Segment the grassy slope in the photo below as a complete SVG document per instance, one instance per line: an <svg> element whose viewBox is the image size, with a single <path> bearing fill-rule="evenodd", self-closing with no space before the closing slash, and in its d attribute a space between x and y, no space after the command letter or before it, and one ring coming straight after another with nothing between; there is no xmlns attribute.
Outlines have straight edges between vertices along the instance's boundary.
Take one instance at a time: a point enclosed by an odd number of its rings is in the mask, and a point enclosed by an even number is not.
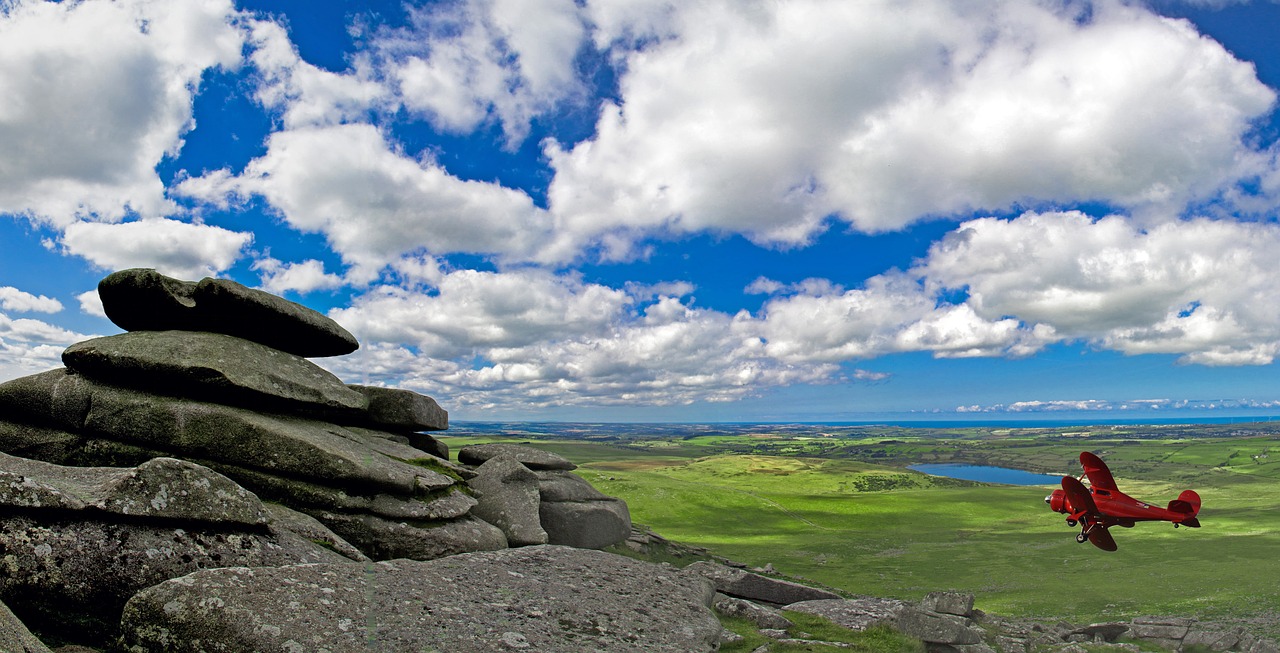
<svg viewBox="0 0 1280 653"><path fill-rule="evenodd" d="M640 450L579 442L538 443L581 464L579 473L603 492L626 499L634 519L673 539L707 547L717 554L756 565L772 562L782 573L805 577L853 593L916 599L935 589L974 591L982 609L1005 614L1051 616L1080 621L1125 618L1142 614L1195 614L1203 617L1250 616L1278 609L1280 598L1274 579L1280 576L1280 480L1280 460L1253 459L1280 442L1267 440L1124 443L1097 442L999 442L991 458L1028 468L1069 469L1082 448L1102 452L1126 493L1161 505L1185 487L1195 487L1204 499L1201 530L1175 529L1165 522L1113 530L1121 550L1110 554L1074 542L1074 532L1042 503L1050 487L1009 487L953 482L851 460L745 455L712 455L697 441ZM928 455L929 445L907 443L911 455Z"/></svg>

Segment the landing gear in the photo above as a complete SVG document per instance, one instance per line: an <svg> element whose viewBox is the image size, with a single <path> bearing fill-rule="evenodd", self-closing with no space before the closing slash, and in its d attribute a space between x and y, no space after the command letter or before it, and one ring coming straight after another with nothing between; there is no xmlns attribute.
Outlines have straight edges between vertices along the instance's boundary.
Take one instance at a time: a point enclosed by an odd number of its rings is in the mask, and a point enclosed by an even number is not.
<svg viewBox="0 0 1280 653"><path fill-rule="evenodd" d="M1082 544L1088 541L1088 534L1082 531L1081 533L1077 534L1075 538L1077 542Z"/></svg>
<svg viewBox="0 0 1280 653"><path fill-rule="evenodd" d="M1076 520L1068 518L1067 520L1066 518L1066 525L1069 527L1074 527L1076 526L1078 522Z"/></svg>

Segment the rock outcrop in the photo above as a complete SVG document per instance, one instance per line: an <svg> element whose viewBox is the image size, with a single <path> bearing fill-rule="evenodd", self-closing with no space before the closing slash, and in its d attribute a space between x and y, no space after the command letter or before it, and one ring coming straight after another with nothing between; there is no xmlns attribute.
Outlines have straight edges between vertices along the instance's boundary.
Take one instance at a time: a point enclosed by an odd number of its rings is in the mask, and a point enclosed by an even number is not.
<svg viewBox="0 0 1280 653"><path fill-rule="evenodd" d="M538 546L460 555L425 562L398 560L367 565L352 563L298 566L269 569L232 568L201 571L151 587L131 599L123 614L124 641L134 652L325 650L341 653L438 650L462 653L510 650L631 652L644 651L681 653L714 650L722 627L710 609L713 593L708 583L668 569L602 552L555 546Z"/></svg>
<svg viewBox="0 0 1280 653"><path fill-rule="evenodd" d="M64 367L0 384L0 595L26 625L58 642L102 644L115 637L123 604L141 590L196 571L230 567L264 569L291 565L401 559L424 560L549 542L598 549L623 541L631 532L625 503L601 494L572 472L573 463L530 447L483 446L463 452L461 464L448 461L448 447L429 433L448 428L448 414L433 399L410 391L346 384L307 358L341 355L357 349L354 337L331 319L293 302L225 280L179 281L148 270L128 270L109 275L99 286L105 313L127 333L75 343L63 352Z"/></svg>

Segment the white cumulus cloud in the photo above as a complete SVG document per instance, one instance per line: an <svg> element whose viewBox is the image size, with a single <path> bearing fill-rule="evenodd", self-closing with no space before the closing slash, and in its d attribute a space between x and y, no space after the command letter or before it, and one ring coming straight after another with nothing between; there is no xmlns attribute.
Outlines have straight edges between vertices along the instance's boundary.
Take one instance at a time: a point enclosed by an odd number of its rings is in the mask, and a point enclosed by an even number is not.
<svg viewBox="0 0 1280 653"><path fill-rule="evenodd" d="M211 225L189 223L176 220L159 218L113 224L89 222L79 222L66 227L60 242L66 252L86 259L99 268L113 270L137 267L154 268L164 274L185 279L197 279L207 276L214 276L232 266L253 238L251 233L237 232Z"/></svg>
<svg viewBox="0 0 1280 653"><path fill-rule="evenodd" d="M181 147L183 134L192 127L192 99L205 69L238 65L243 35L232 25L234 13L230 0L175 0L168 2L90 0L58 3L28 0L0 4L0 213L22 214L63 227L83 216L115 221L130 211L153 218L173 209L154 167Z"/></svg>
<svg viewBox="0 0 1280 653"><path fill-rule="evenodd" d="M6 311L21 312L57 313L63 309L63 305L56 299L40 295L35 295L10 286L0 286L0 308Z"/></svg>

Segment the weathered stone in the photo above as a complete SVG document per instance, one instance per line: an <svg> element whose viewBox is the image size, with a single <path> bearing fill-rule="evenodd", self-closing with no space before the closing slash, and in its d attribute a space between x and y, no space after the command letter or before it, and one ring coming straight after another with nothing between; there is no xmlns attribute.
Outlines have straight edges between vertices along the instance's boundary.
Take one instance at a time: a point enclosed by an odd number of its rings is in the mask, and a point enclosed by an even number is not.
<svg viewBox="0 0 1280 653"><path fill-rule="evenodd" d="M787 629L793 627L793 623L776 610L762 606L752 602L717 593L713 605L714 609L721 615L745 619L755 624L758 628L771 629Z"/></svg>
<svg viewBox="0 0 1280 653"><path fill-rule="evenodd" d="M1107 642L1114 642L1127 634L1130 629L1129 624L1123 623L1109 622L1111 623L1097 623L1084 626L1073 631L1073 633L1077 633L1085 636L1088 641L1096 641L1100 639Z"/></svg>
<svg viewBox="0 0 1280 653"><path fill-rule="evenodd" d="M458 453L458 461L465 464L474 465L479 465L495 456L505 454L511 456L532 470L570 470L575 469L576 465L559 455L529 446L511 444L494 443L490 444L470 445L460 449Z"/></svg>
<svg viewBox="0 0 1280 653"><path fill-rule="evenodd" d="M898 600L866 597L855 599L828 599L800 601L786 606L787 610L802 612L820 616L838 625L852 630L861 631L874 626L895 624L898 615L908 604Z"/></svg>
<svg viewBox="0 0 1280 653"><path fill-rule="evenodd" d="M206 278L197 283L195 297L200 310L217 331L249 339L306 357L319 357L345 355L355 351L360 346L354 336L331 319L311 309L267 292L248 288L231 280Z"/></svg>
<svg viewBox="0 0 1280 653"><path fill-rule="evenodd" d="M439 456L418 447L398 441L393 434L359 427L349 426L343 428L345 433L365 437L369 447L389 457L434 470L445 474L463 479L473 478L475 474L471 468L451 462L445 457Z"/></svg>
<svg viewBox="0 0 1280 653"><path fill-rule="evenodd" d="M68 467L0 454L0 505L13 508L102 512L137 518L232 524L254 527L265 525L269 519L260 499L224 476L200 465L171 458L157 458L130 469L102 467Z"/></svg>
<svg viewBox="0 0 1280 653"><path fill-rule="evenodd" d="M274 530L287 531L339 554L354 561L367 562L370 558L311 516L274 503L268 503L264 505L271 519L271 525Z"/></svg>
<svg viewBox="0 0 1280 653"><path fill-rule="evenodd" d="M362 385L350 385L349 388L365 396L368 402L367 419L374 428L413 432L443 430L448 428L448 413L430 397L406 390Z"/></svg>
<svg viewBox="0 0 1280 653"><path fill-rule="evenodd" d="M1237 628L1225 630L1211 629L1204 629L1193 626L1183 640L1181 645L1183 649L1194 647L1216 651L1227 651L1236 648L1240 643L1245 635L1242 629Z"/></svg>
<svg viewBox="0 0 1280 653"><path fill-rule="evenodd" d="M339 535L376 560L403 558L418 560L429 560L462 553L503 549L507 547L507 541L501 530L483 521L470 516L439 522L411 521L394 521L367 514L350 514L334 512L316 512L311 514Z"/></svg>
<svg viewBox="0 0 1280 653"><path fill-rule="evenodd" d="M82 426L90 407L91 398L85 387L85 382L80 376L64 368L10 380L0 385L0 413L8 420L66 431L75 432Z"/></svg>
<svg viewBox="0 0 1280 653"><path fill-rule="evenodd" d="M721 626L709 608L711 593L707 586L665 567L604 553L548 545L458 556L427 562L397 560L374 564L317 565L274 569L233 569L201 571L142 591L127 606L123 619L124 643L137 653L230 650L326 650L336 653L437 650L464 653L510 650L680 653L715 650Z"/></svg>
<svg viewBox="0 0 1280 653"><path fill-rule="evenodd" d="M610 498L597 490L594 486L575 474L568 471L536 471L539 482L539 490L541 498L544 502L579 501L585 501L606 500Z"/></svg>
<svg viewBox="0 0 1280 653"><path fill-rule="evenodd" d="M325 485L352 488L367 494L386 493L411 496L450 487L456 480L430 467L440 465L432 459L415 465L383 454L382 450L421 452L389 441L376 442L330 423L297 417L272 416L229 406L156 396L91 381L82 375L56 370L22 386L51 386L56 390L43 400L23 405L4 404L5 395L0 385L0 405L39 423L43 422L78 433L145 446L173 455L255 468L277 475L306 479ZM84 414L67 406L92 405ZM81 424L58 423L79 415ZM32 393L12 392L10 398Z"/></svg>
<svg viewBox="0 0 1280 653"><path fill-rule="evenodd" d="M1130 628L1133 637L1141 639L1166 640L1182 640L1187 634L1194 620L1186 618L1152 617L1137 617L1132 620Z"/></svg>
<svg viewBox="0 0 1280 653"><path fill-rule="evenodd" d="M499 455L490 459L476 469L477 476L466 482L468 486L479 494L478 504L471 510L472 514L502 530L511 546L546 544L549 536L541 525L539 514L540 499L537 475L513 458L506 455Z"/></svg>
<svg viewBox="0 0 1280 653"><path fill-rule="evenodd" d="M223 334L173 330L133 332L88 340L69 346L61 357L68 368L109 383L166 394L278 412L297 412L333 415L363 411L369 403L365 396L349 388L331 373L304 358L248 340Z"/></svg>
<svg viewBox="0 0 1280 653"><path fill-rule="evenodd" d="M467 513L478 502L474 498L460 491L442 490L411 498L398 495L381 494L369 495L350 493L345 490L274 475L247 468L208 462L206 464L233 478L265 499L300 508L354 512L366 512L392 519L415 519L434 520L455 518Z"/></svg>
<svg viewBox="0 0 1280 653"><path fill-rule="evenodd" d="M449 448L447 444L439 439L424 433L408 433L405 436L411 446L440 458L447 460L450 458Z"/></svg>
<svg viewBox="0 0 1280 653"><path fill-rule="evenodd" d="M0 451L24 458L60 463L73 451L79 447L82 441L81 436L62 430L15 422L0 420Z"/></svg>
<svg viewBox="0 0 1280 653"><path fill-rule="evenodd" d="M747 571L707 561L698 561L685 568L685 572L698 575L711 581L717 590L727 595L754 601L762 601L777 605L787 605L804 601L842 598L834 593L788 581L766 577Z"/></svg>
<svg viewBox="0 0 1280 653"><path fill-rule="evenodd" d="M908 606L900 611L896 623L896 628L903 633L929 643L957 645L979 644L982 640L982 630L963 617L935 613Z"/></svg>
<svg viewBox="0 0 1280 653"><path fill-rule="evenodd" d="M0 651L7 653L52 653L49 648L32 634L26 627L10 610L4 603L0 602Z"/></svg>
<svg viewBox="0 0 1280 653"><path fill-rule="evenodd" d="M248 288L233 281L207 278L197 283L174 279L149 269L131 269L117 272L103 279L98 288L105 312L112 321L127 331L189 330L221 333L246 339L304 357L336 356L350 353L358 349L358 343L352 335L331 319L311 309L269 293Z"/></svg>
<svg viewBox="0 0 1280 653"><path fill-rule="evenodd" d="M610 498L603 500L575 502L541 502L539 509L539 519L542 527L547 533L549 543L585 548L601 549L625 541L630 534L631 526L630 515L626 503L618 499Z"/></svg>
<svg viewBox="0 0 1280 653"><path fill-rule="evenodd" d="M225 525L169 525L136 520L124 523L23 514L0 518L0 596L30 628L41 631L83 633L87 641L101 644L112 637L123 605L136 591L202 568L226 566L268 566L348 560L338 554L287 531L260 530L254 531L227 530Z"/></svg>
<svg viewBox="0 0 1280 653"><path fill-rule="evenodd" d="M945 591L935 591L927 594L921 602L921 608L928 611L944 614L948 614L967 617L973 612L974 594Z"/></svg>
<svg viewBox="0 0 1280 653"><path fill-rule="evenodd" d="M136 268L117 271L100 280L97 289L107 318L125 331L183 329L188 330L200 330L194 295L197 283L172 278L161 274L153 269Z"/></svg>

